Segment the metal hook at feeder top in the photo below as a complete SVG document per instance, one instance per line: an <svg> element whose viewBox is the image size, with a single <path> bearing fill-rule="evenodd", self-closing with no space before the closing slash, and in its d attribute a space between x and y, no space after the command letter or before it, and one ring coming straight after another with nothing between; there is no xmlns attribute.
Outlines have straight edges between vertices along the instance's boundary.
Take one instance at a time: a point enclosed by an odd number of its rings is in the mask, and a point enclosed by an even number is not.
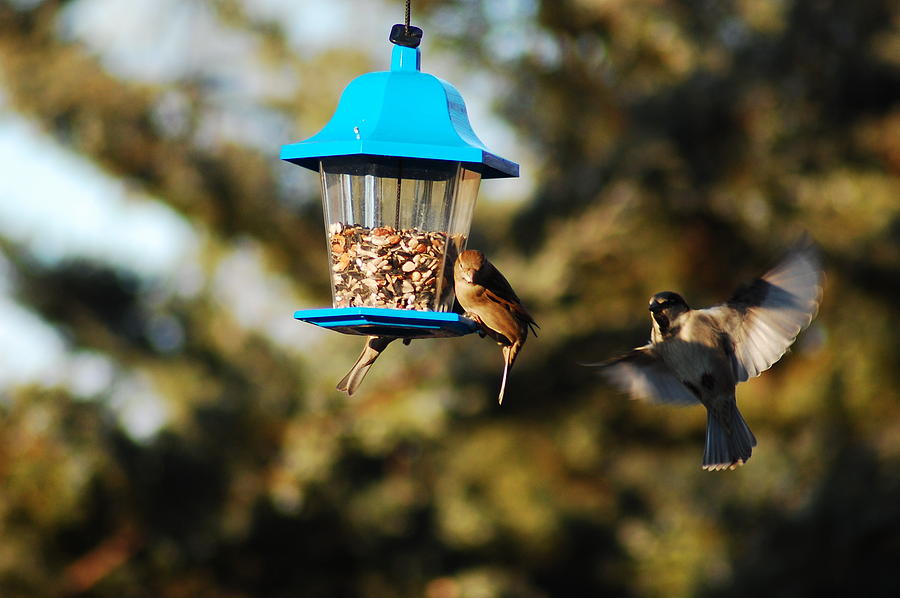
<svg viewBox="0 0 900 598"><path fill-rule="evenodd" d="M403 24L395 24L392 28L389 37L389 41L396 45L413 48L418 48L421 42L423 35L423 30L420 28Z"/></svg>

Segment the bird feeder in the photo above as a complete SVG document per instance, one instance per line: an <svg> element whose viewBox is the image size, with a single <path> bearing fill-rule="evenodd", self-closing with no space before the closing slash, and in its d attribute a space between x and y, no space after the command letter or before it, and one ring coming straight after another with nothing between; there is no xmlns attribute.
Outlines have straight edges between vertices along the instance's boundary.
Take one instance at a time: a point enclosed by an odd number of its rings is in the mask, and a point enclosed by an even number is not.
<svg viewBox="0 0 900 598"><path fill-rule="evenodd" d="M333 303L332 308L296 311L294 318L345 333L410 338L456 336L475 331L474 323L454 312L453 266L457 255L465 249L481 179L518 177L519 166L490 152L471 129L463 99L452 85L419 69L421 29L395 24L390 39L394 44L390 71L368 73L354 79L344 90L334 115L320 132L307 140L282 146L280 158L320 173Z"/></svg>

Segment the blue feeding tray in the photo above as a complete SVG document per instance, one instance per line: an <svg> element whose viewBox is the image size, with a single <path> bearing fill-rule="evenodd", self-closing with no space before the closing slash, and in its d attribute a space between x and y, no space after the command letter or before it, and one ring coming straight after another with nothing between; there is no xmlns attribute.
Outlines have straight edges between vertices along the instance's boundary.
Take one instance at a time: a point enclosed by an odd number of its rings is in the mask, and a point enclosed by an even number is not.
<svg viewBox="0 0 900 598"><path fill-rule="evenodd" d="M381 336L404 338L434 338L460 336L477 331L478 327L475 322L454 312L436 312L362 307L297 310L294 315L295 319L347 334Z"/></svg>

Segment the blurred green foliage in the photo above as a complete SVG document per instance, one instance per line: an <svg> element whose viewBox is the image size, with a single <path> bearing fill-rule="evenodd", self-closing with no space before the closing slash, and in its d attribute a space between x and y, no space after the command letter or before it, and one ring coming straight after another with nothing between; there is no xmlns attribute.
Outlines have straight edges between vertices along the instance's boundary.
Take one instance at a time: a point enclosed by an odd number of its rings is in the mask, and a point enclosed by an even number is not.
<svg viewBox="0 0 900 598"><path fill-rule="evenodd" d="M329 302L321 214L314 188L301 197L279 181L284 165L249 144L202 145L196 137L215 88L201 76L154 86L115 77L84 46L61 37L55 24L67 1L0 3L0 76L8 104L108 172L167 202L204 232L203 281L192 296L160 292L166 281L134 281L134 274L78 259L48 266L7 240L2 250L14 267L18 299L64 333L72 348L107 355L122 372L138 374L165 400L170 418L152 439L134 439L117 419L112 391L89 397L40 385L9 389L0 402L0 596L228 597L335 596L458 598L580 596L900 596L900 333L900 5L890 0L539 0L501 3L473 0L414 2L429 40L492 76L502 93L496 111L516 129L533 159L535 189L520 201L492 202L486 183L469 240L503 270L543 327L516 364L502 409L493 402L501 364L497 347L473 337L389 348L353 400L331 390L362 344L338 335L315 336L315 350L287 354L268 334L235 318L210 281L232 250L251 247L270 276L313 305ZM752 460L738 471L714 475L700 470L704 413L629 402L578 363L601 360L647 340L646 298L660 289L678 290L695 306L722 300L739 282L759 274L805 229L821 244L828 269L824 303L812 327L770 372L739 387L737 400L760 441ZM306 81L291 98L273 98L269 106L297 124L278 144L300 139L326 120L345 82L373 65L353 50L301 57L289 50L281 24L254 19L237 0L210 3L225 23L260 41L266 59ZM187 119L175 132L153 115L171 92L187 100ZM154 342L153 324L168 317L185 332L180 344Z"/></svg>

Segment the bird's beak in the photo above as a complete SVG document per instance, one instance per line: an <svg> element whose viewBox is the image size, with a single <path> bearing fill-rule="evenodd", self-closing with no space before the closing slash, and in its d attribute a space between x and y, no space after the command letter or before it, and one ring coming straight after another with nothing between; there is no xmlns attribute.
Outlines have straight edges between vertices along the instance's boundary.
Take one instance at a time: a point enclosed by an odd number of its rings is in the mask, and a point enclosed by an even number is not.
<svg viewBox="0 0 900 598"><path fill-rule="evenodd" d="M470 284L473 284L473 272L469 270L465 270L462 275L464 281Z"/></svg>

